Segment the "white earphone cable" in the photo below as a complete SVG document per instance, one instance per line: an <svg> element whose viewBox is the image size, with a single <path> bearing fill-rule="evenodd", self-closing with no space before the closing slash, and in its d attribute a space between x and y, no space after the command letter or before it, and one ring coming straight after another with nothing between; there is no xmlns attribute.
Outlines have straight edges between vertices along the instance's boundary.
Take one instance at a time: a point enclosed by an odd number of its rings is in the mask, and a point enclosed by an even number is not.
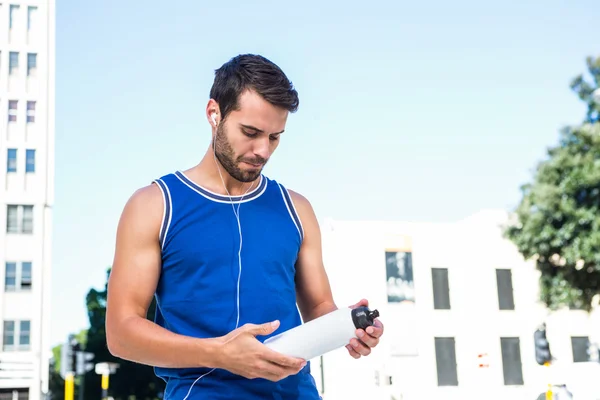
<svg viewBox="0 0 600 400"><path fill-rule="evenodd" d="M223 186L229 197L232 208L237 221L239 236L238 263L238 272L236 304L237 308L237 317L235 329L239 328L240 310L240 285L242 269L241 255L242 247L242 235L241 224L239 214L241 204L243 199L253 186L255 183L251 183L246 191L239 200L237 210L236 209L233 203L233 199L226 186L216 156L216 134L213 140L213 157L222 182ZM214 367L213 369L198 377L192 384L189 389L187 394L183 400L187 400L190 394L192 389L197 382L197 381L211 373L216 369ZM216 126L216 120L214 117L213 120Z"/></svg>

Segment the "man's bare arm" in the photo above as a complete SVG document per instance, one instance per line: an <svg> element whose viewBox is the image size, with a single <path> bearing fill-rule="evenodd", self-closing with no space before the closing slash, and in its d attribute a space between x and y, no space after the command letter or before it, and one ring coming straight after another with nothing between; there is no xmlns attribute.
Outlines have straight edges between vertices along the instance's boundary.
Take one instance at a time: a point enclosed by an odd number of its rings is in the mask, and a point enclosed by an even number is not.
<svg viewBox="0 0 600 400"><path fill-rule="evenodd" d="M290 190L290 194L303 225L304 229L304 240L301 248L296 266L296 281L298 306L302 314L304 323L338 309L333 299L328 277L323 263L321 234L317 219L310 203L302 196ZM353 338L346 347L351 357L358 358L370 354L372 348L378 345L380 337L383 333L383 326L380 321L376 321L376 326L367 328L367 332L361 329L355 330L358 338ZM350 307L367 306L368 301L364 299Z"/></svg>
<svg viewBox="0 0 600 400"><path fill-rule="evenodd" d="M304 239L301 247L296 265L296 281L298 306L305 323L337 309L332 293L328 277L323 264L321 237L320 228L312 206L306 198L290 189L289 192L304 229Z"/></svg>
<svg viewBox="0 0 600 400"><path fill-rule="evenodd" d="M216 346L215 340L209 339L204 340L177 335L159 326L146 318L148 309L154 295L161 269L161 255L158 237L163 211L162 194L155 184L137 191L127 202L118 225L114 260L108 283L106 322L106 332L108 348L112 354L120 358L148 365L164 367L214 367L215 350Z"/></svg>

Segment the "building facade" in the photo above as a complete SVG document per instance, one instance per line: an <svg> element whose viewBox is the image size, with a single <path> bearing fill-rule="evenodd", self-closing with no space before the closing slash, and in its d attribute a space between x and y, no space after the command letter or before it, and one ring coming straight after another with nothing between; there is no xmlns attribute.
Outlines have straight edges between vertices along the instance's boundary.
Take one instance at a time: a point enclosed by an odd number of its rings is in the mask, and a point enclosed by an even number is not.
<svg viewBox="0 0 600 400"><path fill-rule="evenodd" d="M506 221L506 213L490 211L479 213L461 222L444 224L373 222L324 221L322 227L324 261L338 306L355 304L362 298L368 299L372 308L377 308L385 325L385 334L379 346L370 356L357 360L352 359L345 348L334 351L312 361L312 373L325 399L383 399L387 400L448 399L535 399L552 383L567 383L572 386L573 366L590 365L589 344L598 340L590 336L598 320L583 311L569 310L550 312L538 301L538 274L533 263L524 261L513 245L502 236L502 226ZM533 334L545 322L552 355L557 359L549 368L536 363Z"/></svg>
<svg viewBox="0 0 600 400"><path fill-rule="evenodd" d="M55 8L55 0L0 0L0 163L2 170L0 178L0 280L2 287L0 294L0 319L3 333L0 337L0 399L41 399L48 390L48 373L50 354L49 330L52 211L54 182Z"/></svg>

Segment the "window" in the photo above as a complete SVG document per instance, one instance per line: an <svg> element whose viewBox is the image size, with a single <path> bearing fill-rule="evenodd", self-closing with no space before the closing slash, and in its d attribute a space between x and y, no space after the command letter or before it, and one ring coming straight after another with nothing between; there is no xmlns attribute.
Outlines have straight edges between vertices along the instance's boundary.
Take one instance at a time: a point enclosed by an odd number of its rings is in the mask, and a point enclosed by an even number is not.
<svg viewBox="0 0 600 400"><path fill-rule="evenodd" d="M29 234L33 233L33 206L29 205L7 205L7 233L18 234Z"/></svg>
<svg viewBox="0 0 600 400"><path fill-rule="evenodd" d="M9 388L1 389L0 387L0 400L29 400L29 388L21 389L13 388Z"/></svg>
<svg viewBox="0 0 600 400"><path fill-rule="evenodd" d="M10 100L9 102L8 109L8 121L11 122L16 122L17 120L18 101L14 100Z"/></svg>
<svg viewBox="0 0 600 400"><path fill-rule="evenodd" d="M512 283L512 273L510 269L496 269L497 288L498 296L499 310L513 310L515 309L513 288Z"/></svg>
<svg viewBox="0 0 600 400"><path fill-rule="evenodd" d="M17 149L14 149L11 148L7 149L7 171L8 173L12 173L17 172Z"/></svg>
<svg viewBox="0 0 600 400"><path fill-rule="evenodd" d="M19 346L23 349L28 349L30 344L30 323L29 319L24 321L20 321L19 343Z"/></svg>
<svg viewBox="0 0 600 400"><path fill-rule="evenodd" d="M8 205L7 208L7 233L18 233L19 228L18 219L19 211L19 207L14 205Z"/></svg>
<svg viewBox="0 0 600 400"><path fill-rule="evenodd" d="M17 321L11 320L5 320L3 327L4 328L3 335L3 347L4 351L29 350L31 341L31 322L28 320Z"/></svg>
<svg viewBox="0 0 600 400"><path fill-rule="evenodd" d="M37 54L33 53L29 53L28 55L27 62L27 75L30 76L36 76L37 66Z"/></svg>
<svg viewBox="0 0 600 400"><path fill-rule="evenodd" d="M5 290L8 291L12 291L16 290L16 277L17 263L13 262L6 262L5 269Z"/></svg>
<svg viewBox="0 0 600 400"><path fill-rule="evenodd" d="M27 233L29 234L33 232L33 206L29 206L25 205L27 206L22 206L22 212L23 210L22 219L22 233Z"/></svg>
<svg viewBox="0 0 600 400"><path fill-rule="evenodd" d="M432 281L434 301L434 309L439 310L448 310L451 308L450 303L449 291L448 268L432 268Z"/></svg>
<svg viewBox="0 0 600 400"><path fill-rule="evenodd" d="M5 267L5 291L9 292L23 290L30 290L32 285L32 262L26 262L18 263L16 262L6 262Z"/></svg>
<svg viewBox="0 0 600 400"><path fill-rule="evenodd" d="M438 382L438 386L458 386L456 357L455 342L455 338L435 338L435 345L436 361Z"/></svg>
<svg viewBox="0 0 600 400"><path fill-rule="evenodd" d="M15 325L14 321L4 321L3 328L3 345L4 351L14 348L15 342Z"/></svg>
<svg viewBox="0 0 600 400"><path fill-rule="evenodd" d="M20 6L18 5L10 5L9 23L9 27L10 29L14 28L17 16L18 16L18 12L20 8Z"/></svg>
<svg viewBox="0 0 600 400"><path fill-rule="evenodd" d="M16 73L18 69L19 63L19 53L17 52L10 52L9 57L9 74L12 75Z"/></svg>
<svg viewBox="0 0 600 400"><path fill-rule="evenodd" d="M21 279L20 277L21 289L23 290L28 289L26 290L31 289L32 283L32 262L23 262L21 265Z"/></svg>
<svg viewBox="0 0 600 400"><path fill-rule="evenodd" d="M28 9L27 29L27 30L31 32L34 22L36 21L37 11L38 8L35 6L29 6Z"/></svg>
<svg viewBox="0 0 600 400"><path fill-rule="evenodd" d="M588 336L582 336L580 337L571 337L571 342L573 358L573 362L586 362L590 361L590 357L589 350L590 342Z"/></svg>
<svg viewBox="0 0 600 400"><path fill-rule="evenodd" d="M414 286L413 266L412 259L412 252L402 250L390 249L385 251L386 272L387 294L388 303L414 303L415 299Z"/></svg>
<svg viewBox="0 0 600 400"><path fill-rule="evenodd" d="M27 123L34 123L35 121L35 115L36 105L36 101L27 101Z"/></svg>
<svg viewBox="0 0 600 400"><path fill-rule="evenodd" d="M35 150L33 149L27 149L26 152L26 173L34 173L35 171Z"/></svg>
<svg viewBox="0 0 600 400"><path fill-rule="evenodd" d="M523 385L523 379L520 344L520 339L517 337L508 337L506 338L501 338L501 348L503 369L504 383L506 385Z"/></svg>

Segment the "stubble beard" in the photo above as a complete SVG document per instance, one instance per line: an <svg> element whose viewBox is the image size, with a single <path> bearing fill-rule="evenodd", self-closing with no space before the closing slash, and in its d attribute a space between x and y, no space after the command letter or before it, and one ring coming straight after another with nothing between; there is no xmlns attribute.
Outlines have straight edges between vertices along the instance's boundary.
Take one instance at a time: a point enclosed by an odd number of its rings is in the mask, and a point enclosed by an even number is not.
<svg viewBox="0 0 600 400"><path fill-rule="evenodd" d="M213 150L217 159L230 176L239 181L245 183L252 182L259 178L266 163L266 160L262 159L258 160L247 160L253 163L262 164L261 169L245 171L239 167L239 163L243 161L243 159L236 160L234 151L227 139L223 124L220 124L217 128Z"/></svg>

